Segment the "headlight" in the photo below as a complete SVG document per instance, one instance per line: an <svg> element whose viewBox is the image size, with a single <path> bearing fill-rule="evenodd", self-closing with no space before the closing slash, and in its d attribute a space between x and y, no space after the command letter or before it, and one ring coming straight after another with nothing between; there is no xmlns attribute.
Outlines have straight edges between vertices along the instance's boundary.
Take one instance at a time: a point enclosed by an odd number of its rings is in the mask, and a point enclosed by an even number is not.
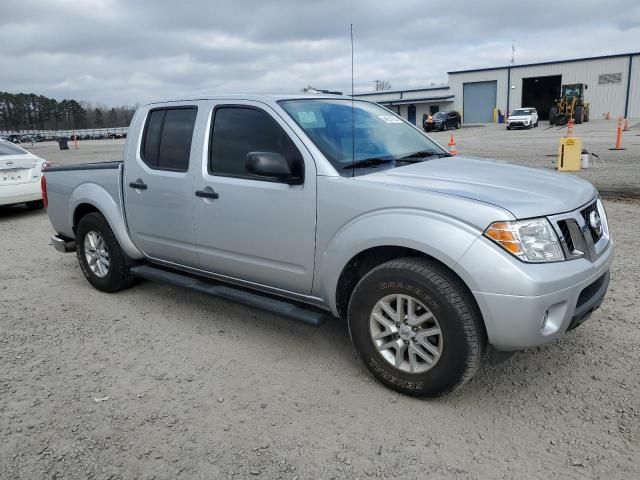
<svg viewBox="0 0 640 480"><path fill-rule="evenodd" d="M560 261L565 259L562 249L557 236L546 218L531 219L507 222L503 221L491 224L485 231L484 235L521 260L525 262L539 263Z"/></svg>

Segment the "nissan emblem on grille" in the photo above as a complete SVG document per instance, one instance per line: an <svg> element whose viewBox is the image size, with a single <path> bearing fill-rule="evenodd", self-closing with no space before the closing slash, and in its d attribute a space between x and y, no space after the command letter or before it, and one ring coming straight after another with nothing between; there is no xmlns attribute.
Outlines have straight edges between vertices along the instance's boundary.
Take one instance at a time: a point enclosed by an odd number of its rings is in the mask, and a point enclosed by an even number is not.
<svg viewBox="0 0 640 480"><path fill-rule="evenodd" d="M589 216L589 224L591 228L598 238L602 235L602 222L599 214L597 210L592 210Z"/></svg>

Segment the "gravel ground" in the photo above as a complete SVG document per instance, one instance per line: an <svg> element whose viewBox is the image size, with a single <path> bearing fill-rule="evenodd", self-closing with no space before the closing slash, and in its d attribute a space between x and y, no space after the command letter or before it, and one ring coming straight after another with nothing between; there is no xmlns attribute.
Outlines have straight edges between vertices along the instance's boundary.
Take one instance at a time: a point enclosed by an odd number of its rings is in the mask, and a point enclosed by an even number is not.
<svg viewBox="0 0 640 480"><path fill-rule="evenodd" d="M316 329L236 304L157 283L148 282L114 295L97 292L84 280L74 255L57 254L47 243L52 230L44 212L30 212L18 207L0 209L0 332L0 479L56 478L143 479L240 478L325 479L388 478L639 478L640 443L639 304L640 262L636 253L640 231L640 202L610 199L605 202L618 246L609 293L603 305L585 324L551 345L518 353L502 365L485 367L466 388L439 400L421 400L398 395L374 381L354 354L344 325L336 320ZM119 158L121 141L83 143L78 151L58 152L43 143L32 149L57 163ZM493 135L494 127L459 130L461 151L481 129ZM536 130L514 133L540 135Z"/></svg>

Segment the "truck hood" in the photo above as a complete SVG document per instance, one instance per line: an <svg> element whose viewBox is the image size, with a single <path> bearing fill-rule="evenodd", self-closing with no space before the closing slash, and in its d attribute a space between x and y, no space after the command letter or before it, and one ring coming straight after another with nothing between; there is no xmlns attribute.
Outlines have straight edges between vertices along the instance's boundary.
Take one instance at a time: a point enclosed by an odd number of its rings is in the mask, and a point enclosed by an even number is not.
<svg viewBox="0 0 640 480"><path fill-rule="evenodd" d="M495 160L480 159L466 156L459 156L431 160L386 170L358 177L358 179L409 188L427 190L466 198L498 206L512 213L517 219L556 214L576 209L594 198L598 192L592 184L570 174L561 174L542 169L526 167Z"/></svg>

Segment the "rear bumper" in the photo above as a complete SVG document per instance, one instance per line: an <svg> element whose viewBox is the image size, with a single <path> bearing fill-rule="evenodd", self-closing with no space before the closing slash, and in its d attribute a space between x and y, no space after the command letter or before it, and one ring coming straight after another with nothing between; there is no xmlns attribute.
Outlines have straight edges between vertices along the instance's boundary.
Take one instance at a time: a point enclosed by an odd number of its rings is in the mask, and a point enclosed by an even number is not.
<svg viewBox="0 0 640 480"><path fill-rule="evenodd" d="M69 240L62 237L58 235L53 235L51 238L51 245L58 251L62 253L69 253L75 251L76 247L76 243L75 240Z"/></svg>
<svg viewBox="0 0 640 480"><path fill-rule="evenodd" d="M30 182L16 185L4 185L0 186L0 206L18 204L40 200L42 199L41 191L39 182Z"/></svg>

